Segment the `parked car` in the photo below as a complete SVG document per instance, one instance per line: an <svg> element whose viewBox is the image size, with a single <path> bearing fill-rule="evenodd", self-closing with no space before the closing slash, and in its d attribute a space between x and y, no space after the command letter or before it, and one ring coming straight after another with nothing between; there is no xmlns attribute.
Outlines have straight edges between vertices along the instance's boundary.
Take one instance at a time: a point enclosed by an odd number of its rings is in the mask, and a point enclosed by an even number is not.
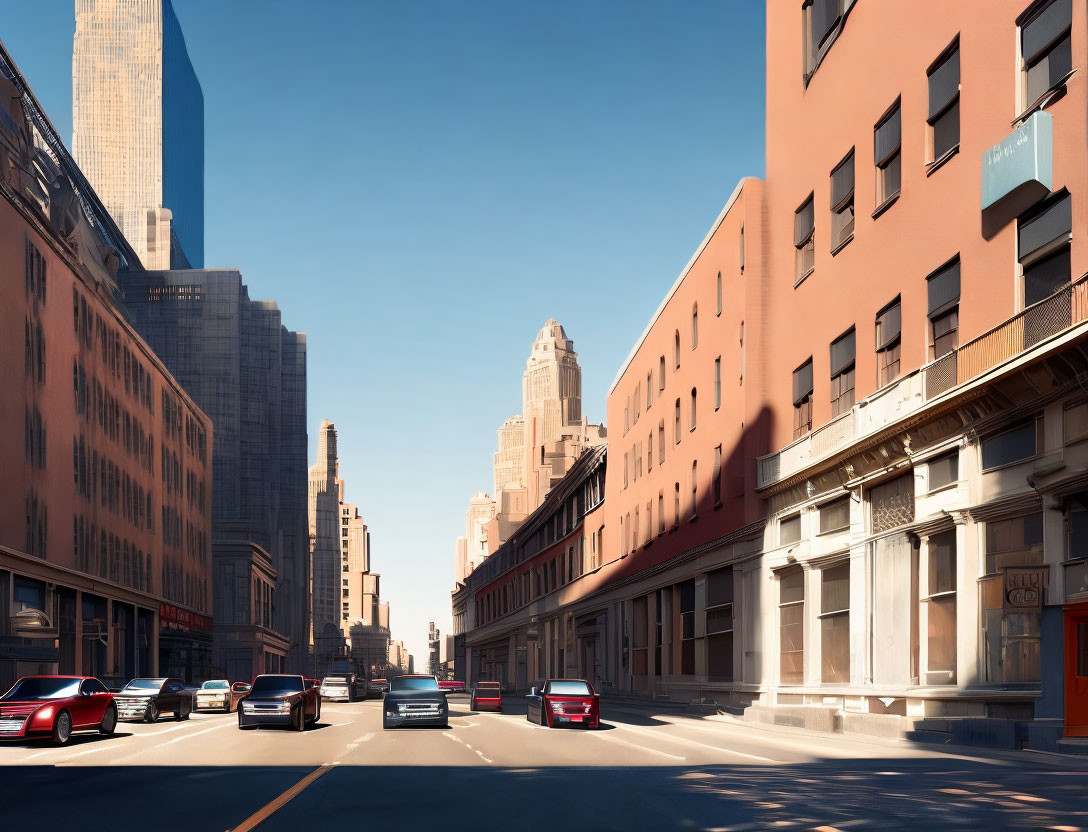
<svg viewBox="0 0 1088 832"><path fill-rule="evenodd" d="M501 691L500 683L496 681L479 681L473 687L470 699L470 709L476 711L487 710L501 712L502 708Z"/></svg>
<svg viewBox="0 0 1088 832"><path fill-rule="evenodd" d="M368 680L367 685L367 697L374 695L381 697L388 693L390 688L390 684L388 680L384 678L377 678Z"/></svg>
<svg viewBox="0 0 1088 832"><path fill-rule="evenodd" d="M231 712L248 689L248 685L241 683L236 683L232 686L226 679L205 681L195 693L195 711L220 711L226 713Z"/></svg>
<svg viewBox="0 0 1088 832"><path fill-rule="evenodd" d="M561 725L578 725L594 729L599 726L599 695L587 681L574 679L553 679L545 681L540 687L532 687L527 698L527 719L542 726L553 727Z"/></svg>
<svg viewBox="0 0 1088 832"><path fill-rule="evenodd" d="M438 683L439 687L446 693L464 693L467 691L465 682L460 680L439 680Z"/></svg>
<svg viewBox="0 0 1088 832"><path fill-rule="evenodd" d="M394 678L390 684L389 692L384 696L383 713L383 730L409 724L423 724L448 726L449 706L444 693L433 676L421 675L402 675Z"/></svg>
<svg viewBox="0 0 1088 832"><path fill-rule="evenodd" d="M56 745L67 745L72 732L92 730L104 735L112 735L116 727L118 715L113 694L95 677L57 676L29 676L21 678L0 699L0 739L49 739Z"/></svg>
<svg viewBox="0 0 1088 832"><path fill-rule="evenodd" d="M238 729L246 729L267 725L279 725L302 731L320 720L321 698L318 687L307 687L304 677L300 675L278 674L263 674L255 678L249 691L241 701L238 710Z"/></svg>
<svg viewBox="0 0 1088 832"><path fill-rule="evenodd" d="M162 713L173 713L175 720L187 720L194 707L193 695L181 680L174 678L137 678L129 682L115 697L119 719L132 721L141 720L153 724Z"/></svg>

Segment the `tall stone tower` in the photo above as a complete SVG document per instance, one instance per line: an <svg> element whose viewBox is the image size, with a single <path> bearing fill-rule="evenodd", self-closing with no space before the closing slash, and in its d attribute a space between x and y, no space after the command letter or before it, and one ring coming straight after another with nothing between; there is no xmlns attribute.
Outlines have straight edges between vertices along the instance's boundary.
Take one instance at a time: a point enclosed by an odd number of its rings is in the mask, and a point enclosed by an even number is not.
<svg viewBox="0 0 1088 832"><path fill-rule="evenodd" d="M204 252L204 103L201 87L189 58L182 30L169 0L76 0L73 48L73 156L147 269L202 268Z"/></svg>
<svg viewBox="0 0 1088 832"><path fill-rule="evenodd" d="M530 441L525 444L538 446L560 440L569 429L581 424L581 372L572 340L567 338L564 328L554 319L549 318L545 323L533 343L523 378L523 413Z"/></svg>
<svg viewBox="0 0 1088 832"><path fill-rule="evenodd" d="M322 638L328 632L338 637L341 622L340 597L341 574L340 513L340 490L338 480L337 436L334 424L325 418L319 428L317 461L309 470L308 494L313 610L312 632L315 648L319 657L332 646L322 646Z"/></svg>

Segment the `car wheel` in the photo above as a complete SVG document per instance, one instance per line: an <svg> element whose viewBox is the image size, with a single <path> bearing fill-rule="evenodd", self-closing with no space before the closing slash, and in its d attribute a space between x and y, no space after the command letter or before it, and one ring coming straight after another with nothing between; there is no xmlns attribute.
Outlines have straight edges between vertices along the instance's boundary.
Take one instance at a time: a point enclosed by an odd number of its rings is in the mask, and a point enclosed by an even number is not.
<svg viewBox="0 0 1088 832"><path fill-rule="evenodd" d="M471 699L470 700L470 708L471 712L476 710L476 705L475 700Z"/></svg>
<svg viewBox="0 0 1088 832"><path fill-rule="evenodd" d="M192 703L187 706L183 706L182 711L183 709L182 718L184 720L188 720L192 712Z"/></svg>
<svg viewBox="0 0 1088 832"><path fill-rule="evenodd" d="M292 728L297 731L304 731L306 723L304 711L301 707L297 707L292 722Z"/></svg>
<svg viewBox="0 0 1088 832"><path fill-rule="evenodd" d="M383 730L387 730L391 728L391 727L388 721L383 718L383 722L382 724Z"/></svg>
<svg viewBox="0 0 1088 832"><path fill-rule="evenodd" d="M110 703L103 714L103 718L99 726L99 733L106 736L113 735L117 724L117 713L115 705Z"/></svg>
<svg viewBox="0 0 1088 832"><path fill-rule="evenodd" d="M145 712L144 721L148 723L153 723L157 721L159 713L156 703L150 702Z"/></svg>
<svg viewBox="0 0 1088 832"><path fill-rule="evenodd" d="M542 705L539 718L539 725L543 727L549 727L547 717L543 705Z"/></svg>
<svg viewBox="0 0 1088 832"><path fill-rule="evenodd" d="M183 709L183 705L179 704L173 714L174 720L176 721L180 721L184 718Z"/></svg>
<svg viewBox="0 0 1088 832"><path fill-rule="evenodd" d="M66 745L69 741L71 734L72 724L71 717L68 711L62 710L55 720L53 725L52 734L52 744L59 746Z"/></svg>

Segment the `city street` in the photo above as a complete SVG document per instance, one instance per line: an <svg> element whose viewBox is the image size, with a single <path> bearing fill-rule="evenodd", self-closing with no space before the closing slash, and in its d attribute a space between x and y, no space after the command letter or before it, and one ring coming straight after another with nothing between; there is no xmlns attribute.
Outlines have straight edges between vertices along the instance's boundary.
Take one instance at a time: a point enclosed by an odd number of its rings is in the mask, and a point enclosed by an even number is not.
<svg viewBox="0 0 1088 832"><path fill-rule="evenodd" d="M942 751L923 746L862 741L744 725L728 719L655 714L646 708L604 707L602 729L594 731L548 729L526 723L523 704L513 703L504 714L470 712L466 697L453 697L449 728L381 729L381 702L323 703L321 724L303 734L275 729L239 732L234 714L196 714L183 723L166 718L154 725L122 723L113 738L77 734L67 748L14 744L0 745L0 798L6 827L46 829L48 818L66 818L85 829L120 829L136 824L158 830L300 829L319 819L323 826L382 828L623 830L628 829L884 829L1009 828L1069 830L1088 829L1088 764L1031 753L991 756L977 750Z"/></svg>

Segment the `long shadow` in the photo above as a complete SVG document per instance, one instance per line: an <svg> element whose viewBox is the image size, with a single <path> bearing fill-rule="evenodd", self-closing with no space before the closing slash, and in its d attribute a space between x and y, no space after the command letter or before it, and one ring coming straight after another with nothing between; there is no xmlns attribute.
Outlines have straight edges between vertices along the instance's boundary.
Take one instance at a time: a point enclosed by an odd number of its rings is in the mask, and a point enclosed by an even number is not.
<svg viewBox="0 0 1088 832"><path fill-rule="evenodd" d="M375 829L420 829L440 826L444 830L516 829L520 832L726 829L735 832L771 829L938 830L1083 828L1088 814L1088 771L1059 770L1044 764L990 765L956 759L877 759L873 760L824 760L803 764L756 766L597 766L583 760L575 767L413 766L338 766L327 771L260 826L260 832L312 828L316 824L358 829L361 815ZM152 822L157 832L232 828L316 769L302 766L221 767L16 766L4 768L0 788L5 828L49 829L49 818L109 819L108 824L84 823L84 828L127 828Z"/></svg>
<svg viewBox="0 0 1088 832"><path fill-rule="evenodd" d="M120 731L116 731L111 735L103 735L96 732L78 733L73 733L65 746L54 746L49 738L37 739L29 739L7 740L0 741L0 749L9 747L20 748L54 749L59 750L68 749L82 745L89 745L100 742L106 742L114 739L132 736L134 734Z"/></svg>

